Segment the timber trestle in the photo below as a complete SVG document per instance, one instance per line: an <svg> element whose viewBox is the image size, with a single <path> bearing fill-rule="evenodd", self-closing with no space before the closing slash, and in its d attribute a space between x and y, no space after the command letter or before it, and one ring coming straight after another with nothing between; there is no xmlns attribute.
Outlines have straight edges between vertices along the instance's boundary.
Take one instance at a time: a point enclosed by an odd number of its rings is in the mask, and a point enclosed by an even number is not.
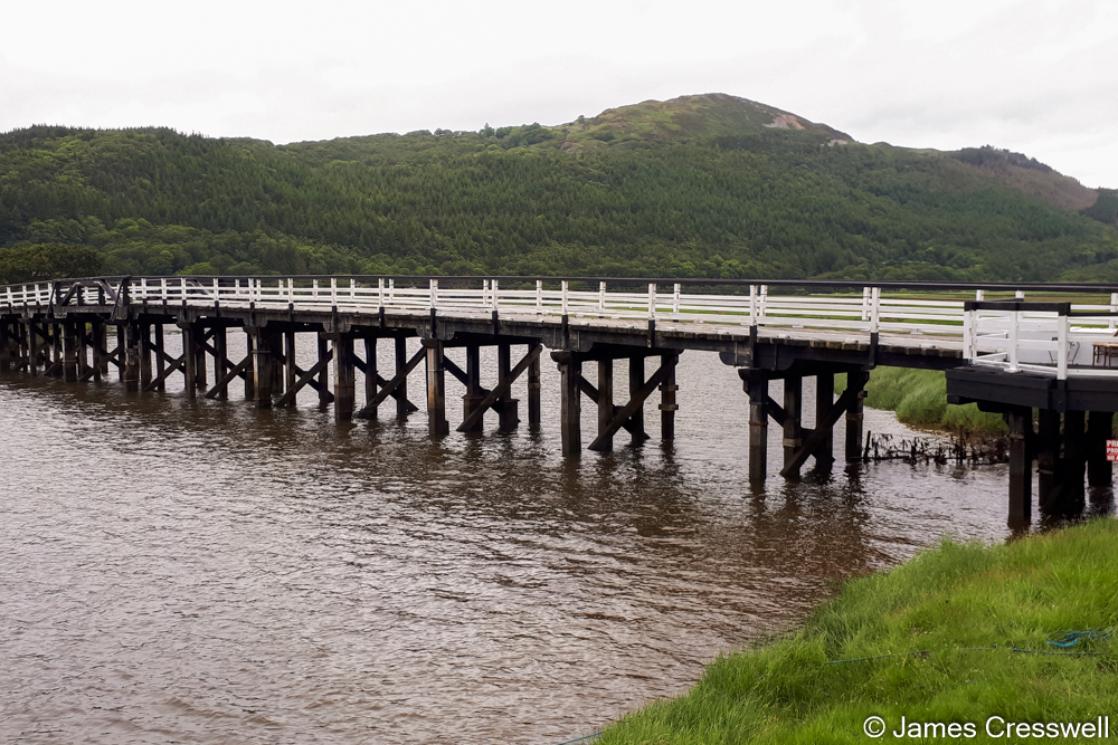
<svg viewBox="0 0 1118 745"><path fill-rule="evenodd" d="M649 405L659 409L659 441L670 446L676 437L677 369L683 351L717 353L722 363L738 369L748 404L748 481L759 486L769 477L769 446L779 442L782 478L795 481L809 462L823 475L833 470L836 450L850 466L862 461L863 403L872 368L887 365L947 371L948 400L1004 414L1009 434L1009 522L1023 528L1032 519L1034 463L1040 509L1048 514L1076 514L1085 506L1085 483L1096 490L1110 487L1112 468L1107 456L1113 412L1118 412L1118 374L1091 352L1118 334L1118 288L1083 285L992 285L775 281L506 277L100 277L0 287L0 372L51 376L70 382L105 382L114 368L125 390L142 394L161 393L181 380L184 397L224 400L242 396L260 409L289 408L310 396L340 423L425 413L430 437L483 432L490 413L501 433L514 432L525 414L530 430L542 428L541 367L545 347L558 368L560 441L563 455L575 458L584 448L583 427L591 420L586 449L608 453L620 434L635 446L650 439ZM1026 302L1024 293L1080 293L1083 303ZM462 394L461 413L448 404L448 382ZM958 292L973 293L974 301L956 299ZM844 428L839 448L834 439L840 422Z"/></svg>

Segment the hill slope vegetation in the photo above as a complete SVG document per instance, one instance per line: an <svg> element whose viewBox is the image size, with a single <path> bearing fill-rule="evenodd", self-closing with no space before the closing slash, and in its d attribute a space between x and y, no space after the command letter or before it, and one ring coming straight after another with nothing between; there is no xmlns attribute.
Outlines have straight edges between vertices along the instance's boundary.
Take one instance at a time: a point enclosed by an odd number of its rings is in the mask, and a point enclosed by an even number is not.
<svg viewBox="0 0 1118 745"><path fill-rule="evenodd" d="M1062 278L1118 279L1118 242L1112 195L1093 198L1068 178L997 159L998 150L950 153L860 144L838 130L756 102L715 94L626 106L559 126L486 127L478 132L424 131L282 145L252 139L214 139L162 129L95 130L37 126L0 135L0 282L89 273L594 273L630 275L1036 280Z"/></svg>

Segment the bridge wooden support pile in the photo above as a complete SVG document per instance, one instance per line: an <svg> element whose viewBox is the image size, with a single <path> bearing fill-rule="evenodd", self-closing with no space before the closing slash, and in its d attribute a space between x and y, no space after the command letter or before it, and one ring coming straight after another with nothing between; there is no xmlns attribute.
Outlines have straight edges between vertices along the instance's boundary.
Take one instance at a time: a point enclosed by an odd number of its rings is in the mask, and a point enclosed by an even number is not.
<svg viewBox="0 0 1118 745"><path fill-rule="evenodd" d="M1033 465L1036 469L1037 503L1043 515L1051 517L1070 517L1081 513L1085 507L1087 494L1085 484L1093 488L1106 488L1112 485L1113 464L1107 459L1106 446L1112 435L1112 412L1098 412L1041 410L1037 412L1028 407L1009 407L1003 412L1009 432L1010 479L1009 494L1009 522L1012 527L1028 526L1032 519L1033 493Z"/></svg>
<svg viewBox="0 0 1118 745"><path fill-rule="evenodd" d="M861 457L863 433L863 403L869 371L859 367L816 366L794 367L786 371L761 370L748 368L738 371L749 399L749 477L753 484L763 483L768 476L768 423L771 418L783 430L783 466L780 475L789 480L799 480L802 468L809 458L814 460L816 470L824 473L832 470L834 459L834 441L833 430L839 420L845 417L844 455L847 463L857 463ZM805 426L803 416L803 381L805 377L815 378L814 421L812 428ZM771 380L781 380L783 385L783 403L778 403L768 391ZM839 372L847 374L847 386L836 401L834 394L835 377Z"/></svg>
<svg viewBox="0 0 1118 745"><path fill-rule="evenodd" d="M1009 445L1009 525L1017 529L1028 527L1033 517L1034 466L1036 478L1036 503L1043 516L1061 518L1080 514L1086 505L1087 487L1110 494L1113 467L1107 458L1107 441L1113 437L1112 420L1118 409L1118 392L1104 380L1093 378L1057 380L1050 377L1017 373L1011 378L990 369L967 366L950 370L947 376L948 400L953 403L975 403L983 410L1002 414L1007 424Z"/></svg>
<svg viewBox="0 0 1118 745"><path fill-rule="evenodd" d="M576 456L582 451L581 405L584 394L597 408L597 433L588 448L595 451L607 452L613 449L615 435L622 429L629 433L632 444L639 444L650 438L646 430L644 412L645 401L656 391L660 390L661 440L666 443L674 440L677 385L676 374L679 352L675 350L611 347L604 346L591 352L560 351L551 354L559 368L561 397L560 426L563 455ZM614 362L622 359L628 361L627 402L619 406L614 400L619 388L615 383ZM593 363L597 368L596 385L582 375L587 363ZM646 361L649 357L658 360L659 364L651 375L646 376Z"/></svg>

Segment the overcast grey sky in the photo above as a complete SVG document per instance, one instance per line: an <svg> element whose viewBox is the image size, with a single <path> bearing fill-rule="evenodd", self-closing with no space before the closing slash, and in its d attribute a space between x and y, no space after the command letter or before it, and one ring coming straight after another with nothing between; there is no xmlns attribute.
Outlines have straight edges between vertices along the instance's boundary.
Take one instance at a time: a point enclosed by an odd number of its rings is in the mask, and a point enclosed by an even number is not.
<svg viewBox="0 0 1118 745"><path fill-rule="evenodd" d="M799 0L795 2L682 0L519 2L393 2L333 0L286 2L111 0L100 1L7 3L0 57L0 131L42 122L102 127L160 125L218 136L254 136L278 142L437 127L465 129L538 121L550 125L643 99L719 91L758 100L847 131L858 140L947 149L988 143L1025 152L1090 185L1118 186L1118 3L1114 0L1011 1Z"/></svg>

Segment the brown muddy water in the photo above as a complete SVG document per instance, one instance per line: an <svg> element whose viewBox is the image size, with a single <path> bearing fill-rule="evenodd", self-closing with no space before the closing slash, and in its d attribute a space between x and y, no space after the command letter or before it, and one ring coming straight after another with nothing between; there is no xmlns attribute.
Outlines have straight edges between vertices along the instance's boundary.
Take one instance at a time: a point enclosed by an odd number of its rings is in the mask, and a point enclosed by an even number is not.
<svg viewBox="0 0 1118 745"><path fill-rule="evenodd" d="M0 743L554 743L589 733L647 701L687 691L714 657L795 626L845 578L895 564L946 535L992 541L1005 538L1005 469L886 463L867 466L787 485L774 475L762 491L749 489L746 464L747 404L737 373L710 354L691 352L679 361L680 406L675 447L663 449L657 436L638 449L619 436L617 452L566 462L559 456L557 373L545 363L542 432L498 435L491 419L484 437L453 434L438 444L428 440L422 411L403 424L389 418L337 428L309 390L297 409L258 412L236 395L227 403L185 400L176 379L167 394L125 395L114 380L96 387L14 375L0 379L0 630ZM867 430L909 435L890 414L867 410ZM584 433L592 432L593 407L584 406ZM779 462L779 434L773 427L770 455ZM421 407L421 375L414 376L412 397Z"/></svg>

